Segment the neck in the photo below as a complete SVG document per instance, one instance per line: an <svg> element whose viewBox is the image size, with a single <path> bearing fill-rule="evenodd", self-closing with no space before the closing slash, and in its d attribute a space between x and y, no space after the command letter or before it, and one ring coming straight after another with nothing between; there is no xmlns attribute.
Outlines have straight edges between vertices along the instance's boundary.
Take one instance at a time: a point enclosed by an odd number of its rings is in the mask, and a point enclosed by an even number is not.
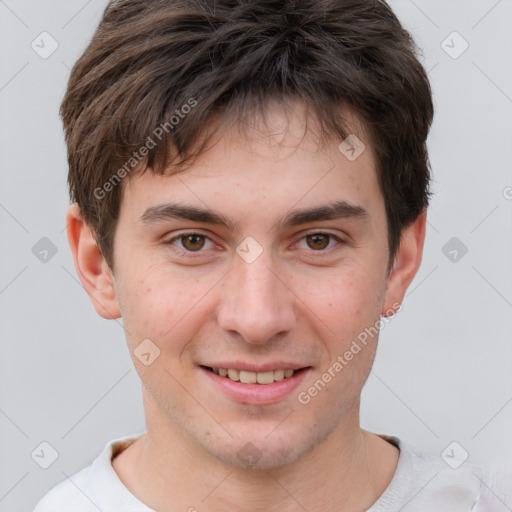
<svg viewBox="0 0 512 512"><path fill-rule="evenodd" d="M114 468L129 490L143 502L159 512L190 511L206 512L232 509L242 512L292 512L308 510L343 511L365 510L375 503L392 479L398 460L398 450L389 443L359 427L359 403L357 403L325 440L291 464L270 469L243 468L226 464L205 451L166 419L153 416L147 424L147 433L113 461Z"/></svg>

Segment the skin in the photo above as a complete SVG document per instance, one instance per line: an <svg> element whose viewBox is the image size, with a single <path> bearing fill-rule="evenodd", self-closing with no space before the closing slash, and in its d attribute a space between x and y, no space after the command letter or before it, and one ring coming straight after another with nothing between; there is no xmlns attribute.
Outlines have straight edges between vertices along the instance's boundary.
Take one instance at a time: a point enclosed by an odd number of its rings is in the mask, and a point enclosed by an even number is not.
<svg viewBox="0 0 512 512"><path fill-rule="evenodd" d="M371 142L355 116L348 114L355 134L366 143L366 150L352 163L338 149L339 140L320 145L311 118L305 135L305 109L298 103L289 117L276 105L269 107L266 126L259 122L243 133L231 128L221 132L217 143L183 174L154 177L150 172L130 178L124 185L120 216L114 240L114 272L106 265L89 226L84 222L75 204L67 212L68 236L77 272L98 313L105 318L123 318L128 346L142 382L147 432L113 460L113 468L130 491L148 506L160 511L233 509L239 511L367 510L378 499L392 479L400 455L396 447L359 426L360 394L373 364L378 336L374 337L306 406L297 401L298 392L306 390L347 350L357 335L397 308L420 265L425 233L426 212L405 230L392 269L388 272L388 241L384 199L379 188ZM236 402L215 387L197 365L220 360L258 362L285 360L313 367L298 389L275 404L259 405ZM146 226L139 220L146 208L170 201L213 210L238 223L235 230L195 221L166 220ZM317 221L293 227L272 229L273 224L294 209L318 207L339 199L366 209L368 217ZM142 340L149 338L160 350L160 356L147 367L133 355ZM264 251L253 263L247 263L235 250L248 235L254 238ZM254 467L244 467L237 454L250 441L261 455ZM329 237L324 245L307 238L306 234L327 233L342 238L343 243ZM193 233L207 236L191 243L176 236ZM191 254L179 256L173 248Z"/></svg>

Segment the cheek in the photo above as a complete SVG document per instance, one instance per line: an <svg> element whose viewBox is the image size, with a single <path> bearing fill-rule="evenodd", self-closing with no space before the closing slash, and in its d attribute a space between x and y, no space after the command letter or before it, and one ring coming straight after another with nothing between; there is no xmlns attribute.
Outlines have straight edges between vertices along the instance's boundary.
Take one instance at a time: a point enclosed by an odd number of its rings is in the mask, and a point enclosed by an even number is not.
<svg viewBox="0 0 512 512"><path fill-rule="evenodd" d="M377 278L368 269L361 267L351 267L350 270L334 272L326 279L322 281L315 288L314 295L310 295L314 303L314 308L321 318L325 318L326 323L336 334L344 339L349 335L357 335L357 331L364 328L373 323L379 318L382 298L382 285Z"/></svg>
<svg viewBox="0 0 512 512"><path fill-rule="evenodd" d="M122 289L122 298L120 302L124 323L128 331L127 335L135 341L139 339L149 338L158 343L171 339L187 339L187 329L198 324L197 316L201 314L201 299L205 297L209 288L209 282L177 272L171 272L167 269L152 267L125 280Z"/></svg>

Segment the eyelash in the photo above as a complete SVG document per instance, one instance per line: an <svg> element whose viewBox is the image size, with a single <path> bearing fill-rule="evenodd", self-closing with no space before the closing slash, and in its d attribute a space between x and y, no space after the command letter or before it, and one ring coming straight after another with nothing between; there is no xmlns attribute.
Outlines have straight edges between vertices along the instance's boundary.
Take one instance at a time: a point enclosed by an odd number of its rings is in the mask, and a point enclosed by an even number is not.
<svg viewBox="0 0 512 512"><path fill-rule="evenodd" d="M176 236L164 242L167 245L171 246L173 251L179 256L189 257L200 257L205 251L201 250L195 251L182 250L174 246L173 242L191 235L197 235L203 237L213 243L211 239L205 234L198 232L186 232ZM342 245L346 242L338 236L328 232L320 231L312 231L304 234L299 240L300 241L311 235L325 235L335 240L335 241ZM317 253L321 255L331 252L331 249L313 250L312 249L306 252Z"/></svg>

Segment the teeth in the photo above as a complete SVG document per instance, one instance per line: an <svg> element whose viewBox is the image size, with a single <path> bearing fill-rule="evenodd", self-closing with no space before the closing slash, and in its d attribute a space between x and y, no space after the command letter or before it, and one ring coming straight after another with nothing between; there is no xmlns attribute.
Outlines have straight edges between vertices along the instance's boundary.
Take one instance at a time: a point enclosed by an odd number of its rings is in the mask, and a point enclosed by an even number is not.
<svg viewBox="0 0 512 512"><path fill-rule="evenodd" d="M228 376L231 380L235 381L239 381L240 379L240 374L239 370L233 369L228 369Z"/></svg>
<svg viewBox="0 0 512 512"><path fill-rule="evenodd" d="M244 371L240 371L240 382L245 383L251 383L253 384L257 382L257 374L254 372Z"/></svg>
<svg viewBox="0 0 512 512"><path fill-rule="evenodd" d="M267 372L259 372L255 374L256 378L258 384L269 384L274 382L274 373L273 371L269 371Z"/></svg>
<svg viewBox="0 0 512 512"><path fill-rule="evenodd" d="M212 368L213 372L223 377L226 377L234 381L250 384L270 384L291 377L296 371L292 369L281 369L272 371L260 372L253 372L234 369Z"/></svg>
<svg viewBox="0 0 512 512"><path fill-rule="evenodd" d="M283 370L274 370L273 375L274 381L279 381L284 379L285 375L285 371Z"/></svg>

